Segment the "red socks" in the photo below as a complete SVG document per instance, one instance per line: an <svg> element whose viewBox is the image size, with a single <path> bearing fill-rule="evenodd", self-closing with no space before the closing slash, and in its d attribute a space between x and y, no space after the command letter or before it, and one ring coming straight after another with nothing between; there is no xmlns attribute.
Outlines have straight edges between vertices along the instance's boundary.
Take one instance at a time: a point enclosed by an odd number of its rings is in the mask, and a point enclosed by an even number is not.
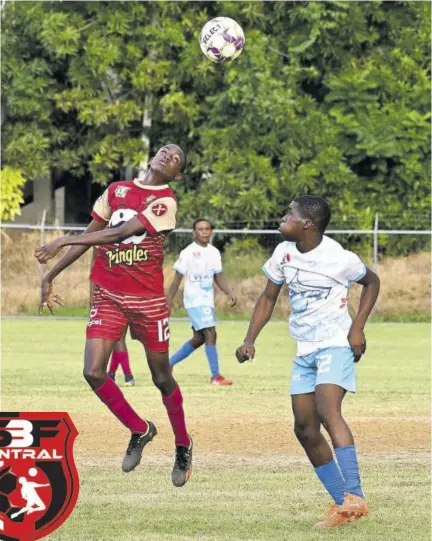
<svg viewBox="0 0 432 541"><path fill-rule="evenodd" d="M163 402L167 410L168 415L175 437L175 444L189 447L190 443L190 439L186 429L183 406L183 398L178 384L177 386L171 395L167 397L163 396L162 397Z"/></svg>
<svg viewBox="0 0 432 541"><path fill-rule="evenodd" d="M101 400L120 421L125 426L133 432L138 432L145 433L148 429L148 423L137 414L126 400L120 389L117 386L108 376L103 385L94 391ZM183 405L183 398L179 386L177 386L172 394L167 397L163 396L162 399L167 411L168 415L175 437L175 444L189 447L190 443L190 439L186 429Z"/></svg>
<svg viewBox="0 0 432 541"><path fill-rule="evenodd" d="M128 352L127 351L123 352L117 352L120 357L120 364L122 368L123 372L125 376L129 376L132 375L130 367L129 360Z"/></svg>
<svg viewBox="0 0 432 541"><path fill-rule="evenodd" d="M108 372L112 373L116 373L119 365L121 365L124 375L127 376L131 375L131 370L130 368L128 352L126 351L118 351L120 352L113 351L110 364Z"/></svg>
<svg viewBox="0 0 432 541"><path fill-rule="evenodd" d="M120 360L118 356L118 352L113 352L111 358L109 366L108 372L113 373L115 374L117 370L120 363Z"/></svg>
<svg viewBox="0 0 432 541"><path fill-rule="evenodd" d="M102 386L94 390L96 394L101 400L120 421L125 426L131 430L131 432L139 432L144 433L148 431L148 423L140 417L133 409L124 397L123 393L111 379L108 376Z"/></svg>

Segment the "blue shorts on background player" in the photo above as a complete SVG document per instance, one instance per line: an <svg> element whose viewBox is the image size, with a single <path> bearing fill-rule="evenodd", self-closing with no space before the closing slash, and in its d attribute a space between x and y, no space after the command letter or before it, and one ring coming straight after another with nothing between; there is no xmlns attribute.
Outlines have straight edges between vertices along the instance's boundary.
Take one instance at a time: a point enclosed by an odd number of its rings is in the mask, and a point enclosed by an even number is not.
<svg viewBox="0 0 432 541"><path fill-rule="evenodd" d="M196 220L193 225L193 232L194 242L184 249L173 267L176 273L167 296L168 305L171 311L172 302L184 277L185 281L184 290L184 304L191 322L194 333L192 339L188 341L176 352L170 358L171 367L182 361L190 355L198 348L205 344L205 351L211 374L210 383L216 385L232 385L232 381L220 375L218 354L216 346L217 335L215 325L213 282L227 295L231 306L236 305L236 299L222 271L221 256L219 250L209 243L212 235L212 225L206 220L201 218Z"/></svg>
<svg viewBox="0 0 432 541"><path fill-rule="evenodd" d="M287 283L292 311L290 315L290 334L297 342L297 353L291 375L291 391L295 433L315 470L317 476L334 501L323 520L316 524L314 528L337 528L368 515L368 507L361 486L355 445L351 431L341 414L342 402L346 392L356 392L355 364L366 351L364 328L378 296L380 286L378 276L365 266L356 254L343 249L340 244L323 234L331 218L330 206L321 196L300 196L293 201L278 230L285 241L278 245L263 269L268 279L266 287L256 304L244 343L235 352L240 363L255 357L254 341L271 316L282 286ZM352 281L363 285L358 313L353 322L348 312L347 294ZM320 431L321 424L329 434L335 454Z"/></svg>

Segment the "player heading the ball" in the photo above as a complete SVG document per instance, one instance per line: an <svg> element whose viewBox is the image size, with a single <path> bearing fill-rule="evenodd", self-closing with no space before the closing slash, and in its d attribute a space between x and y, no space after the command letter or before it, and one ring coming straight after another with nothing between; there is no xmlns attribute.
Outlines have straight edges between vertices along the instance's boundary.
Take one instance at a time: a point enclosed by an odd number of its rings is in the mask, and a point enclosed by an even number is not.
<svg viewBox="0 0 432 541"><path fill-rule="evenodd" d="M144 179L112 183L96 202L92 214L93 220L83 234L70 237L62 237L36 250L35 255L41 265L51 259L65 246L72 246L43 278L40 314L46 305L53 312L53 302L62 302L58 296L54 296L52 284L55 277L80 257L92 246L99 246L90 278L95 285L87 331L84 365L84 377L98 397L132 434L124 457L122 468L124 472L131 472L140 462L144 447L156 436L157 430L153 423L142 418L135 412L113 380L107 376L107 365L115 343L120 339L128 324L132 334L143 344L154 383L161 393L175 437L175 460L172 476L174 486L183 486L192 474L192 441L186 429L181 391L171 373L168 354L169 334L168 305L164 295L163 278L164 244L166 234L176 227L177 200L167 182L181 179L186 160L183 150L178 145L168 144L159 149L151 161Z"/></svg>

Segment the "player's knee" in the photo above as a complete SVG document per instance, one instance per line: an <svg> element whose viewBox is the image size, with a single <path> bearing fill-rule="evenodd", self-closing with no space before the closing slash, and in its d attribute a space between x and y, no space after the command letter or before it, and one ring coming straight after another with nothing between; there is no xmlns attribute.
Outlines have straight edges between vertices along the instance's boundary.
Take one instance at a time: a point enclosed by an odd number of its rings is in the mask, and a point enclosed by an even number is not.
<svg viewBox="0 0 432 541"><path fill-rule="evenodd" d="M306 423L302 422L296 422L294 426L294 432L298 440L301 444L314 445L318 440L320 436L320 432L314 427Z"/></svg>
<svg viewBox="0 0 432 541"><path fill-rule="evenodd" d="M196 349L200 347L204 344L205 340L204 336L201 332L200 334L195 334L191 340L190 342L193 348Z"/></svg>
<svg viewBox="0 0 432 541"><path fill-rule="evenodd" d="M334 411L326 409L322 409L318 407L317 410L320 421L324 428L328 431L331 427L336 426L344 421L341 415L338 411Z"/></svg>
<svg viewBox="0 0 432 541"><path fill-rule="evenodd" d="M84 367L83 374L84 377L87 382L92 388L96 388L101 385L105 381L106 375L105 371L98 367L93 367Z"/></svg>
<svg viewBox="0 0 432 541"><path fill-rule="evenodd" d="M215 327L211 327L211 328L204 329L205 344L208 345L216 345L217 335Z"/></svg>
<svg viewBox="0 0 432 541"><path fill-rule="evenodd" d="M159 371L152 374L152 379L154 384L160 391L164 396L168 393L171 388L172 384L172 376L171 372L165 372Z"/></svg>

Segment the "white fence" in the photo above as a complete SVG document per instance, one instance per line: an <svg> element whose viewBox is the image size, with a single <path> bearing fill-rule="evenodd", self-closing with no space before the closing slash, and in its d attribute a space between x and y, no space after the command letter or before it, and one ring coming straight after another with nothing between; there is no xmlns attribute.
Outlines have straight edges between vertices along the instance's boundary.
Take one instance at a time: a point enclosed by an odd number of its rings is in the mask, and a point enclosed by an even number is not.
<svg viewBox="0 0 432 541"><path fill-rule="evenodd" d="M378 258L379 240L379 235L426 235L431 236L432 230L420 230L412 229L408 230L394 229L379 229L379 220L377 213L374 223L374 228L366 230L362 229L328 229L325 234L360 235L373 235L373 254L372 258L375 271L379 272ZM87 226L73 225L46 225L46 211L43 212L41 224L26 224L6 223L0 224L1 229L29 230L40 231L40 245L44 245L45 231L59 231L57 232L72 231L81 232L85 230ZM275 242L270 243L276 245L278 241L276 236L280 235L279 231L275 229L270 230L264 229L213 229L214 235L247 236L253 235L258 236L268 235L274 238ZM179 228L175 230L174 235L188 235L184 242L178 244L187 245L190 241L191 228ZM180 246L177 247L179 252Z"/></svg>

